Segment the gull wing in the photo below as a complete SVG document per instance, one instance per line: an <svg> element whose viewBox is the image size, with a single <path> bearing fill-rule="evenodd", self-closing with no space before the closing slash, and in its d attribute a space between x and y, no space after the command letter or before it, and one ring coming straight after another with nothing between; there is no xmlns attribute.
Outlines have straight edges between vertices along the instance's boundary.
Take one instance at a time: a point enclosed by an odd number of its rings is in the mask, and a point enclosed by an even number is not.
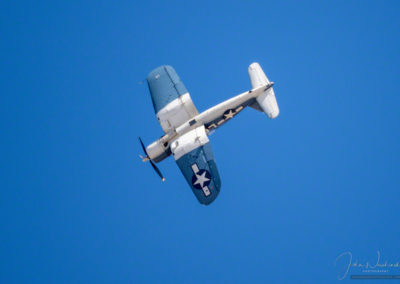
<svg viewBox="0 0 400 284"><path fill-rule="evenodd" d="M182 124L198 114L198 112L191 99L190 95L174 69L170 66L160 66L149 73L147 80L155 112L158 120L165 133L166 133Z"/></svg>
<svg viewBox="0 0 400 284"><path fill-rule="evenodd" d="M171 150L177 164L181 171L196 197L201 204L208 205L214 201L219 194L221 183L219 175L209 140L206 133L204 126L202 125L188 132L176 139L171 144Z"/></svg>

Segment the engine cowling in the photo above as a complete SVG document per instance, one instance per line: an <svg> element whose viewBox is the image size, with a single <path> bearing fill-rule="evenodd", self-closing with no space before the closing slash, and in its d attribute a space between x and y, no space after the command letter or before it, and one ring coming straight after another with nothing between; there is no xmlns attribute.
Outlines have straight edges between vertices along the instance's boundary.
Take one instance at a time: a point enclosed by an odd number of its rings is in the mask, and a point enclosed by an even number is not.
<svg viewBox="0 0 400 284"><path fill-rule="evenodd" d="M147 153L149 158L155 162L159 162L163 160L169 156L170 154L171 156L171 151L169 146L168 143L164 144L160 139L147 146L146 149Z"/></svg>

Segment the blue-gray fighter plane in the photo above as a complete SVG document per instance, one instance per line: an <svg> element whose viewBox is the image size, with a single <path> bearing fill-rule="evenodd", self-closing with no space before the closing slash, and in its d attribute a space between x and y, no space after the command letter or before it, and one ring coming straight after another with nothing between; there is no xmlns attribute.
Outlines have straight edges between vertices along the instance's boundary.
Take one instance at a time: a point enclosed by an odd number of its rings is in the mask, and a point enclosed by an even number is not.
<svg viewBox="0 0 400 284"><path fill-rule="evenodd" d="M252 63L248 69L252 89L229 99L200 113L195 107L187 90L175 71L171 66L160 66L149 73L147 80L154 109L158 120L165 134L146 148L140 138L139 139L146 156L141 158L144 162L148 160L164 182L164 177L154 163L158 163L172 154L177 164L196 197L201 204L207 205L214 201L218 195L221 187L221 181L214 158L208 136L213 131L231 119L248 106L265 113L272 119L278 116L279 110L273 88L274 83L269 81L262 69L258 63Z"/></svg>

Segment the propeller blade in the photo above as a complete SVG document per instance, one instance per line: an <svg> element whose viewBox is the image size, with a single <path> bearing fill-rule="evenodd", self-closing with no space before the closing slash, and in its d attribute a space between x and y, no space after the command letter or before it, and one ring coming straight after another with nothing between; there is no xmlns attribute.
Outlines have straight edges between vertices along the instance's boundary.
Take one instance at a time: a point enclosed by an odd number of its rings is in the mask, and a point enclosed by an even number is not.
<svg viewBox="0 0 400 284"><path fill-rule="evenodd" d="M138 137L141 145L145 154L146 154L146 156L145 158L141 157L143 161L145 161L149 160L153 168L160 177L163 180L161 181L165 181L165 178L163 176L161 172L158 168L149 157L143 142L142 141L140 137Z"/></svg>
<svg viewBox="0 0 400 284"><path fill-rule="evenodd" d="M158 168L153 162L152 160L149 160L154 170L155 170L162 180L163 181L165 181L165 179L162 174L160 170Z"/></svg>
<svg viewBox="0 0 400 284"><path fill-rule="evenodd" d="M140 137L138 137L143 150L146 155L147 157L148 155L146 149L146 148L143 143Z"/></svg>

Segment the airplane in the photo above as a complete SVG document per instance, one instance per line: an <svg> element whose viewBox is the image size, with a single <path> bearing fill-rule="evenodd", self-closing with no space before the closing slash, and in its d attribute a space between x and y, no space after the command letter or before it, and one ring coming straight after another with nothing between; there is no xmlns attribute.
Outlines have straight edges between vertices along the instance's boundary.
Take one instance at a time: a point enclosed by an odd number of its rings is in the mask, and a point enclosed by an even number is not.
<svg viewBox="0 0 400 284"><path fill-rule="evenodd" d="M163 136L146 147L139 136L140 143L146 156L140 156L143 162L149 161L153 168L164 182L165 178L155 164L172 155L177 164L197 199L202 205L209 205L217 198L221 187L221 181L208 136L218 128L230 120L248 106L264 113L272 120L279 115L279 109L273 88L274 83L269 81L260 65L255 62L248 67L249 76L252 89L229 99L204 111L199 113L192 101L189 93L173 68L166 65L159 67L150 72L146 78L156 116L164 132Z"/></svg>

